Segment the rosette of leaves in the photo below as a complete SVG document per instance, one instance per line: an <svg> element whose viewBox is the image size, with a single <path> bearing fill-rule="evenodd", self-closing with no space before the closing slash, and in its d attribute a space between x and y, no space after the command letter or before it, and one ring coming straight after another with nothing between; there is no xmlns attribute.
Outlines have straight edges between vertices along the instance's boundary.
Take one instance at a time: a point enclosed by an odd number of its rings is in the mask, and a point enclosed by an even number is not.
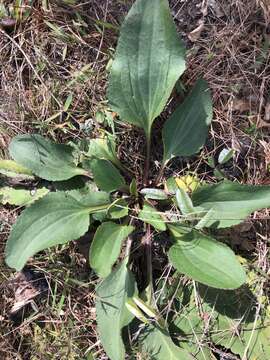
<svg viewBox="0 0 270 360"><path fill-rule="evenodd" d="M79 238L90 229L96 231L91 243L89 257L90 265L102 280L98 286L96 306L98 330L103 347L111 360L125 359L126 348L122 332L136 316L145 323L140 339L143 350L148 353L154 352L155 359L192 359L190 352L180 343L178 347L172 340L168 329L158 313L158 308L152 309L150 305L155 303L152 289L156 286L151 267L151 244L154 233L163 233L167 240L168 258L171 265L181 274L210 287L222 289L236 289L245 283L245 272L233 251L225 242L218 241L212 237L211 230L237 225L253 212L270 205L270 187L244 185L226 181L216 184L203 184L191 193L173 183L165 190L161 188L143 188L142 183L148 183L148 174L151 146L151 131L153 123L164 109L177 81L185 69L185 49L178 35L166 0L136 0L123 23L109 79L108 98L111 107L123 121L143 129L146 139L145 179L137 182L126 176L124 166L117 157L116 140L113 136L90 140L89 150L76 157L72 146L54 143L38 135L21 135L14 138L9 146L10 154L17 166L27 170L32 176L45 180L50 191L32 203L22 212L12 229L6 245L6 264L20 271L29 259L41 250ZM167 119L162 132L164 153L160 173L157 177L157 185L165 165L173 158L179 156L190 156L198 153L205 141L212 118L212 104L210 92L206 81L199 79L185 99ZM135 275L131 272L133 258L131 250L132 240L142 234L142 228L146 230L146 235L141 237L141 244L147 248L147 260L142 272L148 271L147 282L144 287L148 297L145 303L139 298ZM168 214L174 204L179 208L172 221ZM125 254L120 250L125 247Z"/></svg>

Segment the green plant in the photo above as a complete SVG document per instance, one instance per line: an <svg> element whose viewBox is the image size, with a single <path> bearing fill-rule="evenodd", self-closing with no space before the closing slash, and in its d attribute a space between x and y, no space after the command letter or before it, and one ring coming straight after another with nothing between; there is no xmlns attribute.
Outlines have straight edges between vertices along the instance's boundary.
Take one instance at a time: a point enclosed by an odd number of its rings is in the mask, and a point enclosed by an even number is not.
<svg viewBox="0 0 270 360"><path fill-rule="evenodd" d="M151 134L152 124L165 107L177 80L185 70L184 47L178 37L166 0L137 0L124 21L109 79L108 97L111 108L120 116L121 120L142 128L146 137L146 154L144 179L128 181L127 170L117 157L115 136L107 133L102 139L91 139L87 150L75 146L56 144L38 135L19 135L12 140L9 150L14 161L2 160L0 171L6 175L20 175L20 179L38 177L47 181L39 186L50 189L49 193L39 190L38 199L29 199L29 190L13 189L11 204L22 205L21 192L25 190L24 210L13 227L6 246L6 262L10 267L21 270L31 256L44 249L79 238L90 229L96 232L90 246L89 261L96 274L103 279L96 289L97 295L96 308L98 329L103 347L111 360L123 360L126 352L122 330L131 323L136 327L136 322L132 321L135 316L146 325L140 331L139 342L142 351L153 355L155 359L191 359L192 349L176 345L171 339L167 321L162 316L153 291L156 287L152 269L152 243L154 234L163 235L169 248L168 259L175 269L178 277L183 274L205 285L220 289L237 289L246 282L245 271L228 245L213 238L212 231L238 224L253 212L270 205L270 186L249 186L227 181L215 184L201 184L195 191L188 193L173 179L168 179L166 189L158 187L167 163L176 156L189 156L197 153L204 144L212 117L212 102L207 84L203 79L198 80L191 92L166 121L162 133L164 149L162 163L153 188L149 187L149 167L151 151ZM146 249L145 273L146 281L138 287L132 270L133 254L133 242L140 242ZM10 189L5 186L0 192L3 201L8 203ZM121 249L126 238L125 255L121 255ZM112 268L120 257L119 265ZM179 209L173 212L174 204Z"/></svg>

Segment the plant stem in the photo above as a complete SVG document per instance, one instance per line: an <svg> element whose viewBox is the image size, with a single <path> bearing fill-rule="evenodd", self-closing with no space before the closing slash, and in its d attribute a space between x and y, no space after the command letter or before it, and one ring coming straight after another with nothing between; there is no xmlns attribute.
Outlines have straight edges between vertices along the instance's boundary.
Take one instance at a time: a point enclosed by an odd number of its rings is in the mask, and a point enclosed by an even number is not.
<svg viewBox="0 0 270 360"><path fill-rule="evenodd" d="M130 255L132 243L132 239L133 240L131 235L129 235L127 239L126 245L125 256L125 257L129 257ZM129 225L132 225L134 219L132 217L129 222Z"/></svg>
<svg viewBox="0 0 270 360"><path fill-rule="evenodd" d="M149 174L150 160L151 142L151 138L150 131L147 135L146 133L146 154L145 165L144 174L144 178L143 182L144 186L147 186L149 181Z"/></svg>
<svg viewBox="0 0 270 360"><path fill-rule="evenodd" d="M167 163L163 161L162 163L157 177L155 183L156 187L158 185L164 173L165 168L166 164Z"/></svg>
<svg viewBox="0 0 270 360"><path fill-rule="evenodd" d="M149 289L149 293L150 299L148 299L150 303L152 303L153 291L153 284L152 265L152 246L151 239L152 241L151 227L148 223L147 226L146 233L143 240L143 244L145 245L146 255L147 279L146 277L147 283L147 288Z"/></svg>

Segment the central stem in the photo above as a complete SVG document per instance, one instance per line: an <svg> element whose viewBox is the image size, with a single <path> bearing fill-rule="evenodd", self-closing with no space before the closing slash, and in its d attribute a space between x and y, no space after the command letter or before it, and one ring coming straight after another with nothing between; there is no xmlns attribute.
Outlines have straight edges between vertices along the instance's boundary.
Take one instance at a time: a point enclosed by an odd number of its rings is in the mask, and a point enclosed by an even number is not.
<svg viewBox="0 0 270 360"><path fill-rule="evenodd" d="M146 290L147 300L151 305L153 298L153 279L152 258L152 238L151 227L148 223L146 230L146 233L143 239L143 245L145 246L146 264L146 272L147 270L146 279Z"/></svg>
<svg viewBox="0 0 270 360"><path fill-rule="evenodd" d="M146 154L145 165L144 174L144 178L143 182L144 186L147 186L149 181L149 177L150 159L151 143L151 139L150 130L149 133L146 133Z"/></svg>
<svg viewBox="0 0 270 360"><path fill-rule="evenodd" d="M166 163L167 162L163 161L160 168L158 175L155 182L155 185L158 186L162 177L163 176L166 164Z"/></svg>

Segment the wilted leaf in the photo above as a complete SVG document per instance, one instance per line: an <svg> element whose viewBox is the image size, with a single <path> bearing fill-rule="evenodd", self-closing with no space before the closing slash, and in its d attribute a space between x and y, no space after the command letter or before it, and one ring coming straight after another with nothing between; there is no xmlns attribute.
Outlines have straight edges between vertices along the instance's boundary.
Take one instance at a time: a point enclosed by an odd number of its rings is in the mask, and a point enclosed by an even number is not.
<svg viewBox="0 0 270 360"><path fill-rule="evenodd" d="M163 135L164 149L163 162L166 163L172 158L178 156L189 156L198 152L204 144L207 137L208 128L212 118L212 102L210 92L207 83L202 79L197 81L189 96L185 100L175 111L166 122L163 129Z"/></svg>
<svg viewBox="0 0 270 360"><path fill-rule="evenodd" d="M97 229L95 234L90 248L89 261L91 266L99 276L104 278L110 274L113 265L117 259L120 253L121 247L123 240L127 238L134 229L134 227L126 225L122 225L116 224L112 222L103 222Z"/></svg>
<svg viewBox="0 0 270 360"><path fill-rule="evenodd" d="M190 41L195 42L200 38L201 34L205 27L204 21L201 21L197 27L188 34L188 39L189 37Z"/></svg>
<svg viewBox="0 0 270 360"><path fill-rule="evenodd" d="M167 101L176 82L185 69L184 52L184 48L179 38L171 16L167 0L156 0L153 7L153 0L137 0L129 12L121 28L121 32L116 52L115 59L112 65L109 83L108 96L111 108L119 114L122 120L138 126L144 129L148 138L150 135L151 127L154 120L161 112L165 106Z"/></svg>
<svg viewBox="0 0 270 360"><path fill-rule="evenodd" d="M86 175L87 173L84 169L77 167L73 161L73 154L72 156L73 149L69 145L57 144L50 141L37 134L31 135L19 135L14 138L13 139L9 147L10 154L15 161L31 170L36 175L47 180L57 181L66 180L77 175Z"/></svg>
<svg viewBox="0 0 270 360"><path fill-rule="evenodd" d="M187 275L197 281L215 288L230 289L234 289L239 287L245 282L246 278L245 273L232 250L226 245L217 241L214 239L195 230L185 231L183 233L183 227L173 225L169 225L169 228L173 236L175 243L170 249L168 254L170 262L178 271Z"/></svg>
<svg viewBox="0 0 270 360"><path fill-rule="evenodd" d="M127 265L128 259L127 259L119 266L106 278L98 286L96 290L97 294L96 307L98 330L102 344L110 360L124 360L125 356L125 349L121 334L122 328L128 325L135 316L129 312L125 305L128 299L134 296L137 290L134 276L131 271L127 269Z"/></svg>

